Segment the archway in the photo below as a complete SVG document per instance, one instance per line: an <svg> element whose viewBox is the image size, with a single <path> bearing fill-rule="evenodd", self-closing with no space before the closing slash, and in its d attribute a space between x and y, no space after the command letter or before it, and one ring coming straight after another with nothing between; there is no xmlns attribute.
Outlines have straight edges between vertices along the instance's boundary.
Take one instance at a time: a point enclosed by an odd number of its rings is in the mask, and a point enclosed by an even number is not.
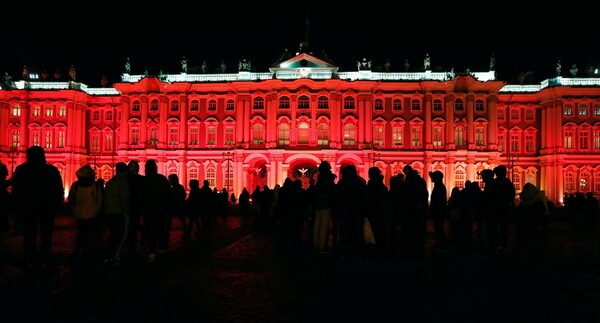
<svg viewBox="0 0 600 323"><path fill-rule="evenodd" d="M312 160L308 159L298 159L293 162L288 169L287 176L293 180L300 179L302 182L304 190L310 186L310 179L316 180L317 170L318 165Z"/></svg>

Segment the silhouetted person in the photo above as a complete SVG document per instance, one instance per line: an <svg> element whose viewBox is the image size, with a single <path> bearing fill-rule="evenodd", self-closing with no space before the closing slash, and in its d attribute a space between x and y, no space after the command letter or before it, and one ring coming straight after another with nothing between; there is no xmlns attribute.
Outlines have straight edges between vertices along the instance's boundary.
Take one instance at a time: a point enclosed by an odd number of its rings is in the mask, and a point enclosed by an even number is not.
<svg viewBox="0 0 600 323"><path fill-rule="evenodd" d="M495 180L497 192L496 201L496 208L493 210L498 212L499 238L499 245L500 251L505 252L507 251L509 239L509 224L514 205L514 200L516 196L515 187L509 178L507 178L507 168L503 165L499 165L494 168Z"/></svg>
<svg viewBox="0 0 600 323"><path fill-rule="evenodd" d="M364 253L364 240L363 229L364 221L367 211L367 190L365 181L357 173L356 166L352 165L348 165L343 170L342 175L336 186L336 206L339 213L339 252L341 257L362 257Z"/></svg>
<svg viewBox="0 0 600 323"><path fill-rule="evenodd" d="M520 193L520 202L515 211L516 223L516 234L515 245L513 249L513 255L517 261L522 256L528 257L535 263L539 263L543 261L546 241L548 219L549 213L547 205L547 200L544 194L537 189L532 183L526 183Z"/></svg>
<svg viewBox="0 0 600 323"><path fill-rule="evenodd" d="M391 211L391 204L388 189L383 182L384 177L379 168L375 166L369 168L368 172L367 193L367 214L375 239L375 248L374 252L379 256L388 251L388 240L386 227L389 222L389 219Z"/></svg>
<svg viewBox="0 0 600 323"><path fill-rule="evenodd" d="M188 240L194 236L197 238L200 236L201 232L200 214L201 202L201 193L198 179L192 179L189 181L190 191L186 200L185 205L185 211L187 214L188 220L187 231L184 240Z"/></svg>
<svg viewBox="0 0 600 323"><path fill-rule="evenodd" d="M70 186L68 197L68 203L72 214L76 220L77 224L78 233L73 253L77 255L90 252L90 245L95 244L100 241L97 227L98 223L98 216L103 206L104 200L104 189L100 189L95 179L95 173L90 165L84 165L76 171L77 180Z"/></svg>
<svg viewBox="0 0 600 323"><path fill-rule="evenodd" d="M128 169L128 173L127 177L129 182L131 192L130 197L131 198L130 205L131 210L130 213L130 220L128 228L128 232L127 245L129 254L135 255L141 241L145 243L145 237L142 223L143 203L143 183L144 175L139 174L140 168L139 164L137 160L130 160L127 165Z"/></svg>
<svg viewBox="0 0 600 323"><path fill-rule="evenodd" d="M494 209L496 207L497 193L497 189L495 188L494 173L492 169L485 169L481 171L481 177L484 184L484 188L482 196L482 219L486 229L486 231L488 246L492 251L496 251L499 246L499 237L498 214Z"/></svg>
<svg viewBox="0 0 600 323"><path fill-rule="evenodd" d="M318 168L317 180L312 189L312 203L315 215L312 239L313 246L317 252L326 252L329 234L329 225L331 217L331 213L335 202L335 182L336 175L332 173L330 164L326 161L322 161Z"/></svg>
<svg viewBox="0 0 600 323"><path fill-rule="evenodd" d="M105 197L104 201L105 211L109 226L109 236L106 249L105 258L105 263L115 266L119 266L121 262L121 256L122 250L127 240L128 232L128 228L131 210L131 193L130 184L127 176L128 172L127 165L123 162L119 162L115 165L116 173L106 184L105 191Z"/></svg>
<svg viewBox="0 0 600 323"><path fill-rule="evenodd" d="M158 173L157 164L155 160L151 159L145 163L145 174L143 182L143 200L144 232L146 237L148 253L147 262L155 261L157 251L166 251L166 246L162 243L161 238L164 234L165 224L169 210L170 183L166 176Z"/></svg>
<svg viewBox="0 0 600 323"><path fill-rule="evenodd" d="M213 214L214 210L215 198L210 187L210 184L208 180L204 180L201 188L200 216L201 223L204 231L209 233L212 229L213 221Z"/></svg>
<svg viewBox="0 0 600 323"><path fill-rule="evenodd" d="M407 248L406 232L407 228L406 217L404 207L406 204L405 199L406 195L405 190L405 178L404 174L400 173L390 178L390 186L389 193L392 206L392 212L390 216L390 244L393 254L398 255L401 253L406 252Z"/></svg>
<svg viewBox="0 0 600 323"><path fill-rule="evenodd" d="M240 215L242 219L247 219L249 218L251 214L251 210L250 195L249 191L244 187L241 192L239 198L239 205Z"/></svg>
<svg viewBox="0 0 600 323"><path fill-rule="evenodd" d="M443 180L443 173L440 171L434 171L429 173L429 175L434 185L431 193L430 202L430 214L434 225L435 241L434 248L443 250L448 248L444 230L444 224L445 220L448 215L447 190Z"/></svg>
<svg viewBox="0 0 600 323"><path fill-rule="evenodd" d="M187 194L183 185L179 182L179 178L177 174L169 174L168 179L171 186L169 198L169 210L164 234L162 244L168 247L170 236L170 230L171 232L173 218L178 218L181 224L183 234L182 234L181 238L186 240L187 224L185 216L185 203Z"/></svg>
<svg viewBox="0 0 600 323"><path fill-rule="evenodd" d="M63 200L64 189L61 176L58 168L47 163L44 149L39 146L31 146L26 153L26 162L17 166L12 179L13 183L12 193L15 205L16 216L22 217L24 225L23 229L24 237L25 261L28 268L32 268L38 263L43 269L50 264L54 219ZM41 236L40 248L37 247L37 240L38 228Z"/></svg>
<svg viewBox="0 0 600 323"><path fill-rule="evenodd" d="M4 233L9 231L10 225L11 199L8 189L11 184L9 180L7 180L8 174L8 169L6 165L0 162L0 233Z"/></svg>
<svg viewBox="0 0 600 323"><path fill-rule="evenodd" d="M425 180L408 164L403 169L405 176L405 199L406 203L405 207L405 211L407 219L407 229L409 248L409 252L414 256L420 257L424 255L426 227L426 220L428 208L428 201L429 193L427 189Z"/></svg>

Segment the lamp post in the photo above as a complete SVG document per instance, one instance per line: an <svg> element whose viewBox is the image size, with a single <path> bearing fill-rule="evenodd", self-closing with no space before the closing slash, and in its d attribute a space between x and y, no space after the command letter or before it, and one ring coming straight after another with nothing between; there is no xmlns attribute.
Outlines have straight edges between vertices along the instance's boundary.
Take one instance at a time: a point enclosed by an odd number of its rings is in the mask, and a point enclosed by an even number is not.
<svg viewBox="0 0 600 323"><path fill-rule="evenodd" d="M227 151L222 153L223 158L226 163L225 185L225 189L226 188L228 193L232 193L230 191L230 164L233 158L234 154L234 153L230 151Z"/></svg>

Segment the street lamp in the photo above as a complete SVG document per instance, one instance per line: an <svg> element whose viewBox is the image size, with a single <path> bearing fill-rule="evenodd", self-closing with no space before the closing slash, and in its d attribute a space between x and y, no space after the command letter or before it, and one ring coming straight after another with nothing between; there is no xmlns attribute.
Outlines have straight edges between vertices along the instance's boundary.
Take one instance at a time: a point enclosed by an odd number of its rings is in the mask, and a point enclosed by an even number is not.
<svg viewBox="0 0 600 323"><path fill-rule="evenodd" d="M226 162L226 166L225 183L225 189L226 187L228 193L231 193L230 188L230 170L231 164L230 164L233 159L234 153L230 151L227 151L222 153L223 158Z"/></svg>

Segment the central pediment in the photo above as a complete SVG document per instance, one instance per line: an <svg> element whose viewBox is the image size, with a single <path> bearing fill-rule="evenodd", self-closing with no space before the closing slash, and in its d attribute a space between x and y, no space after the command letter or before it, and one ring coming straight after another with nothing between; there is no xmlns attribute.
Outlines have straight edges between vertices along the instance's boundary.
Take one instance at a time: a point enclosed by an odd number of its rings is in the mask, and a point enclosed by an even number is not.
<svg viewBox="0 0 600 323"><path fill-rule="evenodd" d="M275 74L276 78L286 79L307 78L316 78L320 79L331 78L337 71L339 67L333 65L323 60L306 53L301 53L293 57L279 63L270 68L270 71Z"/></svg>

